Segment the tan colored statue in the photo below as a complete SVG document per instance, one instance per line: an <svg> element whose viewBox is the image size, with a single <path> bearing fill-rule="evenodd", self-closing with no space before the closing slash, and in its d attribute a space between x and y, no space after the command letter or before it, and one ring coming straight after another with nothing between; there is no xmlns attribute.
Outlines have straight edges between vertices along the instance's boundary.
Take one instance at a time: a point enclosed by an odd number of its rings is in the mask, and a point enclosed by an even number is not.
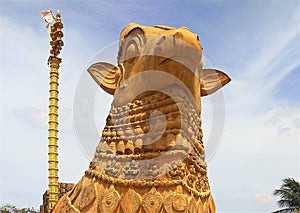
<svg viewBox="0 0 300 213"><path fill-rule="evenodd" d="M92 65L88 70L91 75L101 88L110 94L114 95L114 100L103 131L101 140L97 146L94 158L85 174L72 190L60 199L53 211L58 212L139 213L182 212L198 213L203 212L215 212L215 205L210 191L204 154L201 125L201 97L211 94L229 82L230 78L221 71L202 68L202 50L198 36L185 27L175 28L164 26L147 27L136 24L130 24L121 32L117 67L102 61Z"/></svg>

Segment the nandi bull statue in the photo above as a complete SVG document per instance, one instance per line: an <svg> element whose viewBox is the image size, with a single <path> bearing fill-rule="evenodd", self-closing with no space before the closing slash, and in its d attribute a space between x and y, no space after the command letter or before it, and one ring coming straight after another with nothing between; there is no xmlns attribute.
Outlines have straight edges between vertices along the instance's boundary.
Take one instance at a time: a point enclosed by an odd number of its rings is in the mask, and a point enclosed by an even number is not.
<svg viewBox="0 0 300 213"><path fill-rule="evenodd" d="M88 68L88 72L103 90L115 96L98 146L88 169L85 174L72 190L63 196L52 211L55 212L143 213L178 212L188 212L192 213L216 211L208 180L202 137L201 122L201 97L211 94L229 82L230 78L222 72L214 69L203 69L202 50L198 36L185 27L175 28L164 26L149 27L131 23L121 32L117 66L104 62L99 62L92 65Z"/></svg>

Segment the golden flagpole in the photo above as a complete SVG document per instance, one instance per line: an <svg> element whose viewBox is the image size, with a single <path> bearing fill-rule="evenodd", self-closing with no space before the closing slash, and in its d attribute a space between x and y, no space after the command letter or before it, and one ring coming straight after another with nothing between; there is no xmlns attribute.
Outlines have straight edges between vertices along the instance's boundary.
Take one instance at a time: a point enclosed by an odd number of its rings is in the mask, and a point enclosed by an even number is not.
<svg viewBox="0 0 300 213"><path fill-rule="evenodd" d="M50 79L49 102L49 127L48 131L49 135L48 140L48 184L49 188L48 192L49 196L49 207L48 205L49 212L53 209L58 200L58 196L59 191L58 184L58 99L58 92L59 69L60 63L63 61L58 56L64 44L62 40L63 34L61 30L63 27L59 11L58 10L51 28L50 35L51 39L50 43L51 47L50 54L48 61L48 65L50 66Z"/></svg>

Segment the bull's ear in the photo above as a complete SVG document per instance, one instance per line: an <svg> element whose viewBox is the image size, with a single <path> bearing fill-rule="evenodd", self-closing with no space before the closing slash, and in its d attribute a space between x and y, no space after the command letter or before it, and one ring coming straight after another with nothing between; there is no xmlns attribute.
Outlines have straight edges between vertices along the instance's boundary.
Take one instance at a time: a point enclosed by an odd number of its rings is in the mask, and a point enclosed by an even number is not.
<svg viewBox="0 0 300 213"><path fill-rule="evenodd" d="M213 69L203 69L201 75L200 73L201 85L201 96L206 96L211 94L215 92L226 84L231 81L230 77L226 74L221 71Z"/></svg>
<svg viewBox="0 0 300 213"><path fill-rule="evenodd" d="M121 66L116 66L109 63L103 62L99 62L92 65L88 68L88 72L97 83L102 89L110 94L114 95L116 89L117 89L120 78L123 71L122 69L121 71Z"/></svg>

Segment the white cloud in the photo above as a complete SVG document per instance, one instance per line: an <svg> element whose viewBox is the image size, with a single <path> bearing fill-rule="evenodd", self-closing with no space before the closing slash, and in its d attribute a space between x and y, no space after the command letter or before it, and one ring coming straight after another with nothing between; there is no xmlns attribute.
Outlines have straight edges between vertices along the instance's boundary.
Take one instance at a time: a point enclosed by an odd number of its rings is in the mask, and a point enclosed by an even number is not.
<svg viewBox="0 0 300 213"><path fill-rule="evenodd" d="M285 134L297 136L297 134L299 138L300 134L300 108L292 107L280 107L282 106L275 108L270 112L271 116L271 117L267 122L267 124L274 126L277 130L279 134Z"/></svg>
<svg viewBox="0 0 300 213"><path fill-rule="evenodd" d="M279 63L281 59L281 55L280 54L285 47L289 45L291 41L299 35L300 29L296 27L299 21L300 20L296 20L292 25L292 26L289 30L289 27L281 28L281 30L275 30L271 35L264 35L269 38L269 42L263 45L261 51L254 55L254 61L249 62L250 66L246 68L244 72L247 78L255 78L259 80L261 78L263 79L268 78L272 78L271 73L273 74L279 72L272 67L272 63Z"/></svg>
<svg viewBox="0 0 300 213"><path fill-rule="evenodd" d="M16 116L21 119L28 124L35 128L47 128L48 114L46 111L43 111L33 107L25 107L22 109L16 109L14 112L15 116Z"/></svg>
<svg viewBox="0 0 300 213"><path fill-rule="evenodd" d="M273 200L275 200L273 196L268 194L255 193L254 196L255 201L261 203L271 203L275 201Z"/></svg>
<svg viewBox="0 0 300 213"><path fill-rule="evenodd" d="M273 29L265 34L258 34L264 38L258 40L256 45L260 47L255 53L251 54L246 58L248 66L244 67L240 67L239 74L235 75L230 84L225 90L227 93L227 103L231 112L253 108L257 111L263 107L269 106L270 107L273 90L278 87L278 83L292 71L300 66L300 62L297 57L299 54L300 43L297 39L300 35L300 28L297 27L300 21L299 14L296 19L292 19L287 23L277 23L280 27Z"/></svg>

